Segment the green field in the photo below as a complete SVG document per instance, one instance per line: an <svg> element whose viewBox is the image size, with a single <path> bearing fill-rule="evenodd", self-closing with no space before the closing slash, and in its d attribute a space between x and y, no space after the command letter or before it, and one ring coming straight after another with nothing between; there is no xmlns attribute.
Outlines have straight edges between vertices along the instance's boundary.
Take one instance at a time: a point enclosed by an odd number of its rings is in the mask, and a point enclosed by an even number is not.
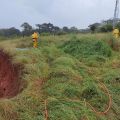
<svg viewBox="0 0 120 120"><path fill-rule="evenodd" d="M47 107L48 115L48 120L120 120L120 53L118 49L119 46L115 44L120 42L116 41L113 45L113 47L110 46L109 41L113 39L110 32L109 34L82 34L54 36L41 36L39 42L39 48L35 49L32 48L32 41L30 37L20 38L0 38L0 48L3 49L11 55L13 56L13 63L20 63L24 65L23 75L20 77L24 85L23 91L13 98L9 99L0 99L0 120L45 120L45 107ZM106 110L109 100L109 99L99 82L104 83L107 87L112 97L112 105L109 111L104 115L99 115L93 111L91 107L85 103L90 103L97 111L101 112ZM45 105L45 100L47 101L47 105ZM23 48L29 48L27 49L21 49Z"/></svg>

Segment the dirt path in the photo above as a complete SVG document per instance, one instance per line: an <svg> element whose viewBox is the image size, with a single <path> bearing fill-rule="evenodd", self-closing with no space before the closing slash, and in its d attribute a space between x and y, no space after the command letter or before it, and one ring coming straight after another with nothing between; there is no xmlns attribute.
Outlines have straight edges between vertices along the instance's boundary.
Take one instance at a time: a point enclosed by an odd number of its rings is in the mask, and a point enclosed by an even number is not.
<svg viewBox="0 0 120 120"><path fill-rule="evenodd" d="M20 78L19 80L20 73L20 69L18 68L21 68L17 65L12 64L11 59L11 58L8 54L4 53L1 49L0 52L0 98L10 98L17 95L19 93L20 89Z"/></svg>

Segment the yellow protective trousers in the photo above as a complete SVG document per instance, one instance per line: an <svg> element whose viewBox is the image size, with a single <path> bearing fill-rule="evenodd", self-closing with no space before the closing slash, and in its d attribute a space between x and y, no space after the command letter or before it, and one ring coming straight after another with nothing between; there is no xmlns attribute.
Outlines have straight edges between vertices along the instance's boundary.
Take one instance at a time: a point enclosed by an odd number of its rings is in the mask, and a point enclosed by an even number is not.
<svg viewBox="0 0 120 120"><path fill-rule="evenodd" d="M114 34L114 35L116 39L119 38L119 34Z"/></svg>
<svg viewBox="0 0 120 120"><path fill-rule="evenodd" d="M36 48L38 47L38 40L37 39L33 39L33 47Z"/></svg>

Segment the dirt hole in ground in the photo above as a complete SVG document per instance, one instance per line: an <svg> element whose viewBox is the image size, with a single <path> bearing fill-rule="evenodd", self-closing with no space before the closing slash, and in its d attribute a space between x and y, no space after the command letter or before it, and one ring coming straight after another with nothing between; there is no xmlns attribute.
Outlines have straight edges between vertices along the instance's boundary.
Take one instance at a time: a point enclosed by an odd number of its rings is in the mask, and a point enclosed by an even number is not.
<svg viewBox="0 0 120 120"><path fill-rule="evenodd" d="M22 72L23 67L19 64L13 64L12 61L12 57L7 54L8 53L3 52L3 50L0 50L0 98L11 98L15 96L22 91L22 86L20 78L22 73L21 70Z"/></svg>

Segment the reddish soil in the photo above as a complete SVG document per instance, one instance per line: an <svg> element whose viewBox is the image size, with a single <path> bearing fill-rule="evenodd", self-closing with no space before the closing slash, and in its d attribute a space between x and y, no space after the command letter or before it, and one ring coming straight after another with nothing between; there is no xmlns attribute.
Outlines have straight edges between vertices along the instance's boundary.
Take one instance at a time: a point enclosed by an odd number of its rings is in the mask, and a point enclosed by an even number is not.
<svg viewBox="0 0 120 120"><path fill-rule="evenodd" d="M10 98L16 96L20 91L20 76L21 72L20 65L18 65L12 64L11 59L11 58L8 54L4 53L1 49L0 52L0 98Z"/></svg>

